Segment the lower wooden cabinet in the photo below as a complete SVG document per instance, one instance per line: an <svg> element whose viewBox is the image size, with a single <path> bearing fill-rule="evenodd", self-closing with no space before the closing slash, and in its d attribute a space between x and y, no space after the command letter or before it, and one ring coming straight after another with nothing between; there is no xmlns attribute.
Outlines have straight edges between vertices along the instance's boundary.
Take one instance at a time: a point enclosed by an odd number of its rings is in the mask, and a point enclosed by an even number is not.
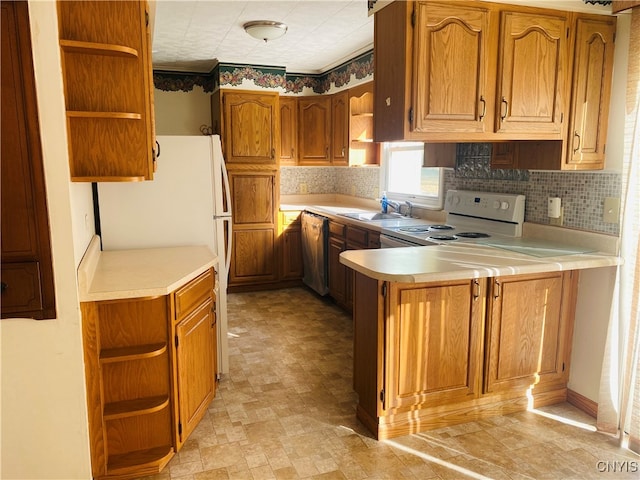
<svg viewBox="0 0 640 480"><path fill-rule="evenodd" d="M300 211L284 211L280 213L280 236L279 240L281 255L281 267L280 278L283 280L301 280L303 275L302 235L301 226Z"/></svg>
<svg viewBox="0 0 640 480"><path fill-rule="evenodd" d="M560 272L417 284L377 281L355 271L354 326L354 388L358 394L357 416L379 440L525 409L531 404L538 406L566 401L572 333L578 274L574 272Z"/></svg>
<svg viewBox="0 0 640 480"><path fill-rule="evenodd" d="M204 414L215 393L215 317L213 311L214 272L210 269L173 294L162 296L81 303L92 471L93 478L130 479L159 473L179 449Z"/></svg>

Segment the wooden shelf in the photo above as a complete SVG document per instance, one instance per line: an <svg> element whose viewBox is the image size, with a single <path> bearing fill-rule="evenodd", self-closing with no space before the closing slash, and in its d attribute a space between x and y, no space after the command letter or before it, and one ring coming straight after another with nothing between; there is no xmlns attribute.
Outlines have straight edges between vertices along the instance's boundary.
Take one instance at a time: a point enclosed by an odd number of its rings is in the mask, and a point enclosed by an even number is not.
<svg viewBox="0 0 640 480"><path fill-rule="evenodd" d="M139 113L123 112L107 112L85 111L67 111L67 118L89 118L94 119L98 118L107 119L124 119L139 120L143 117Z"/></svg>
<svg viewBox="0 0 640 480"><path fill-rule="evenodd" d="M373 112L365 112L363 113L355 113L351 114L351 117L355 118L368 117L372 118L373 116Z"/></svg>
<svg viewBox="0 0 640 480"><path fill-rule="evenodd" d="M146 180L146 178L142 176L126 176L110 177L88 176L71 176L71 181L74 182L141 182Z"/></svg>
<svg viewBox="0 0 640 480"><path fill-rule="evenodd" d="M105 420L112 420L153 413L161 410L165 408L169 405L169 395L163 395L146 398L122 401L105 404L103 416Z"/></svg>
<svg viewBox="0 0 640 480"><path fill-rule="evenodd" d="M167 446L156 447L144 450L135 451L124 454L109 456L107 467L107 475L122 475L134 473L144 472L144 469L152 469L158 472L164 467L173 456L175 452L172 446L166 445Z"/></svg>
<svg viewBox="0 0 640 480"><path fill-rule="evenodd" d="M352 139L351 142L354 143L373 143L373 139Z"/></svg>
<svg viewBox="0 0 640 480"><path fill-rule="evenodd" d="M139 345L128 347L115 348L102 350L100 357L100 361L102 364L107 363L120 362L150 358L161 355L167 351L167 347L166 343L154 343L156 344Z"/></svg>
<svg viewBox="0 0 640 480"><path fill-rule="evenodd" d="M61 39L59 43L64 51L70 53L75 53L110 56L138 58L138 51L132 48L120 45L98 43L72 40Z"/></svg>

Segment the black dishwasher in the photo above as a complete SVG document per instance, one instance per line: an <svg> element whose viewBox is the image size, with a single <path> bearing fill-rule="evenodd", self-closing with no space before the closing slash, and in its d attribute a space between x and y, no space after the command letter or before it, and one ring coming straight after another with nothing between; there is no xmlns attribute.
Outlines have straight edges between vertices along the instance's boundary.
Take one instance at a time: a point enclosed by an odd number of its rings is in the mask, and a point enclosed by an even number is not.
<svg viewBox="0 0 640 480"><path fill-rule="evenodd" d="M328 282L328 218L306 211L302 213L302 245L304 272L303 282L318 293L323 296L329 293Z"/></svg>

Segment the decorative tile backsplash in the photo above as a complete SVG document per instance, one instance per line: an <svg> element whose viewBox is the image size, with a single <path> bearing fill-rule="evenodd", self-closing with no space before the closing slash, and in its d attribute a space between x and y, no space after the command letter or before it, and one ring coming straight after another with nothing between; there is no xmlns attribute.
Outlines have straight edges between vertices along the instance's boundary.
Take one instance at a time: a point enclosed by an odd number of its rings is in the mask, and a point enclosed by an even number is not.
<svg viewBox="0 0 640 480"><path fill-rule="evenodd" d="M619 235L619 225L602 222L602 216L605 196L620 198L622 177L620 173L600 172L570 172L511 170L491 170L488 165L486 144L480 144L476 147L469 147L470 143L457 151L456 169L445 169L445 190L453 189L522 194L526 196L525 220L533 223L548 224L547 209L547 197L561 197L564 208L564 226L582 230ZM379 177L381 173L379 167L281 167L281 194L286 195L300 194L300 184L306 184L308 194L323 194L336 193L374 199L379 196Z"/></svg>

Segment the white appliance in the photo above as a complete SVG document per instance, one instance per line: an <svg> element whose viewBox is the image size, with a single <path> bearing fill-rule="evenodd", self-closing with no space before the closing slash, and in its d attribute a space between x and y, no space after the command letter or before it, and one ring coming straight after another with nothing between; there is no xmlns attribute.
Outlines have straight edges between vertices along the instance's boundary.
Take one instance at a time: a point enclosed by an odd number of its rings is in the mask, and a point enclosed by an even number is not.
<svg viewBox="0 0 640 480"><path fill-rule="evenodd" d="M219 373L228 373L227 308L227 288L232 236L231 224L231 206L229 184L219 136L158 136L157 141L160 146L157 169L153 181L125 183L99 183L98 188L98 199L102 244L103 250L112 250L195 245L207 245L218 257L216 285L216 309L218 332L218 363Z"/></svg>
<svg viewBox="0 0 640 480"><path fill-rule="evenodd" d="M503 242L521 237L525 211L525 196L514 194L500 194L485 192L448 190L445 198L446 224L436 224L413 225L405 227L396 227L389 229L382 229L381 236L381 246L385 248L422 245L433 245L469 242L493 242L498 239Z"/></svg>

